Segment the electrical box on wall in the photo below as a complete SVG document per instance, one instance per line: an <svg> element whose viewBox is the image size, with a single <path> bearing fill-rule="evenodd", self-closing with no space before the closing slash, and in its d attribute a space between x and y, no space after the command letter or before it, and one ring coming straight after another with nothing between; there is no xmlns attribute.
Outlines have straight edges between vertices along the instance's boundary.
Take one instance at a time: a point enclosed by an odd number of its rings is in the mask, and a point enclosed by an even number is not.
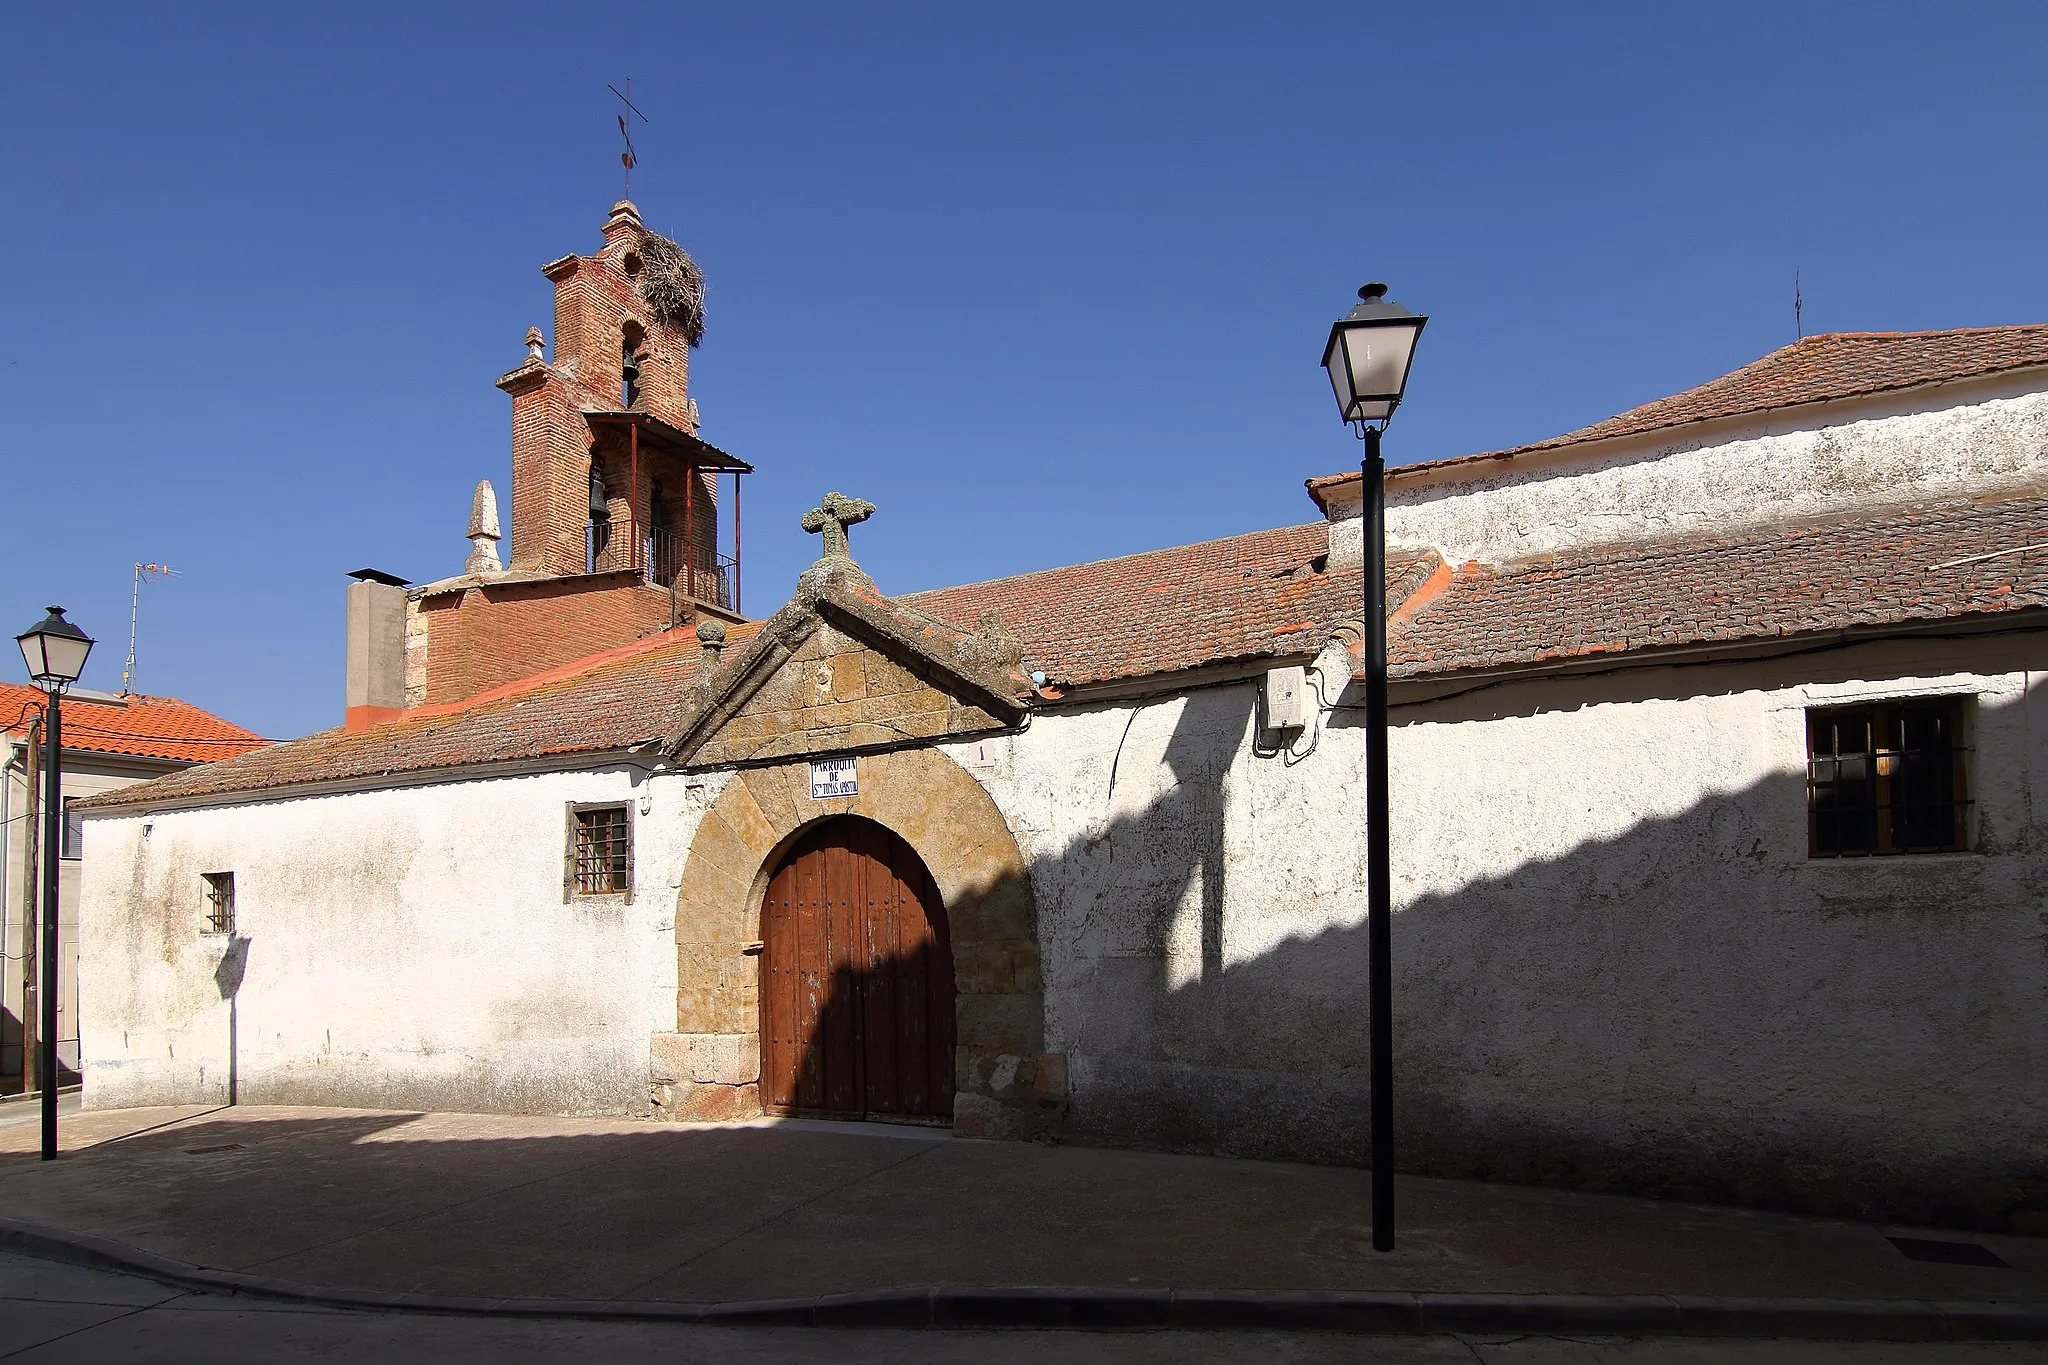
<svg viewBox="0 0 2048 1365"><path fill-rule="evenodd" d="M1270 731L1298 730L1306 727L1309 719L1304 667L1292 666L1269 670L1263 677L1260 696L1264 728Z"/></svg>

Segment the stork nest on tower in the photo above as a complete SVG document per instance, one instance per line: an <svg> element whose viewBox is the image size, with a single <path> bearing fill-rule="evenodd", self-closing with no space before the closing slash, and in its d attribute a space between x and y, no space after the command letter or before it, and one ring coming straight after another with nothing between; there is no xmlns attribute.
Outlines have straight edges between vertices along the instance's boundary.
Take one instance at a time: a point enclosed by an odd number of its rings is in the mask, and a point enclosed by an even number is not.
<svg viewBox="0 0 2048 1365"><path fill-rule="evenodd" d="M704 333L704 279L696 263L677 242L647 231L638 246L642 264L636 283L636 293L646 303L655 320L681 334L692 348L700 344Z"/></svg>

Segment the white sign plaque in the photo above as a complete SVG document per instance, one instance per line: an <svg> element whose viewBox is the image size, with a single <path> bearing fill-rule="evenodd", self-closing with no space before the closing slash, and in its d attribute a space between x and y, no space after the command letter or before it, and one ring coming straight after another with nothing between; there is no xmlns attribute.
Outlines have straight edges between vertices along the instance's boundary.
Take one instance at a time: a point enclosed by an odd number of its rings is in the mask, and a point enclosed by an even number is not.
<svg viewBox="0 0 2048 1365"><path fill-rule="evenodd" d="M813 760L810 766L811 784L812 799L851 797L857 795L856 761L853 757Z"/></svg>

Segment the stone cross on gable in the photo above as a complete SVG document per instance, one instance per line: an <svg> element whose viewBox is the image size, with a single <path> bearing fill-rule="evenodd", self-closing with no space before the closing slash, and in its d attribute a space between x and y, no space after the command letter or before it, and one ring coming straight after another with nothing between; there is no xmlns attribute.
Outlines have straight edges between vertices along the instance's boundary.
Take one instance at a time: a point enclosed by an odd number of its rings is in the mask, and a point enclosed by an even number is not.
<svg viewBox="0 0 2048 1365"><path fill-rule="evenodd" d="M804 514L801 524L804 531L823 534L822 558L849 558L846 528L869 518L876 510L873 503L860 499L851 499L836 491L827 493L818 507Z"/></svg>

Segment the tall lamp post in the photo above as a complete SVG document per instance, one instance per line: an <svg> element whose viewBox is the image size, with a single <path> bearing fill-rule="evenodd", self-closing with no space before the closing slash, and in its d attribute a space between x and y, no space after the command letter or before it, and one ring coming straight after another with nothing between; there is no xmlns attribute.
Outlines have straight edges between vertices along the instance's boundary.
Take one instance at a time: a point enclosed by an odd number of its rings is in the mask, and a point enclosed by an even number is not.
<svg viewBox="0 0 2048 1365"><path fill-rule="evenodd" d="M1372 1235L1376 1251L1394 1250L1394 1177L1392 1093L1392 1048L1387 667L1385 593L1384 469L1380 436L1402 398L1417 340L1428 320L1385 298L1388 286L1375 282L1358 290L1359 304L1333 325L1323 359L1343 418L1364 441L1361 487L1364 549L1363 624L1366 677L1367 816Z"/></svg>
<svg viewBox="0 0 2048 1365"><path fill-rule="evenodd" d="M16 637L32 680L46 692L43 880L40 987L39 1068L41 1087L41 1159L48 1161L57 1157L59 937L59 870L64 819L61 790L60 696L64 688L78 679L94 641L65 619L62 607L50 606L46 618Z"/></svg>

